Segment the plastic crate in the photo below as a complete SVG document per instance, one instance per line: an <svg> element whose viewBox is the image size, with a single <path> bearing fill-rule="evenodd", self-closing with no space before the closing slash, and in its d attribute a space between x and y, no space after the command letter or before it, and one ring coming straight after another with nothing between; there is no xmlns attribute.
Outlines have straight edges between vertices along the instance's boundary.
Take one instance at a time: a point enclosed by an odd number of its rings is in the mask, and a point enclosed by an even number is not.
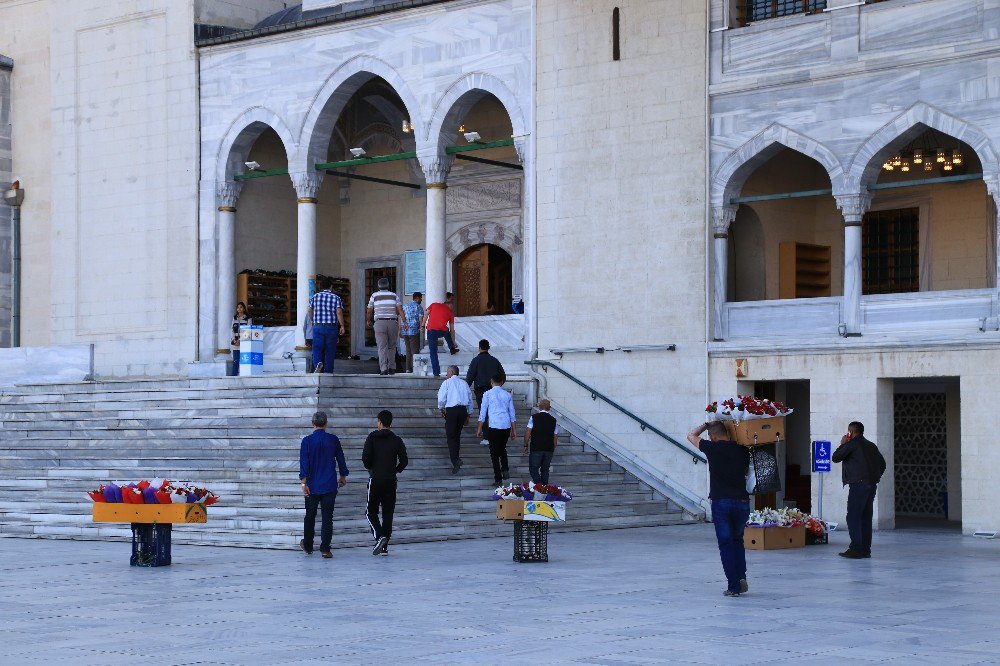
<svg viewBox="0 0 1000 666"><path fill-rule="evenodd" d="M514 551L513 558L515 562L548 562L547 545L548 522L540 521L531 521L515 520L514 525Z"/></svg>
<svg viewBox="0 0 1000 666"><path fill-rule="evenodd" d="M171 565L171 531L172 525L168 523L164 524L132 523L132 552L129 565L134 566L150 567L167 566Z"/></svg>
<svg viewBox="0 0 1000 666"><path fill-rule="evenodd" d="M807 531L806 534L806 545L824 545L829 543L829 532L825 531L823 535L819 536Z"/></svg>

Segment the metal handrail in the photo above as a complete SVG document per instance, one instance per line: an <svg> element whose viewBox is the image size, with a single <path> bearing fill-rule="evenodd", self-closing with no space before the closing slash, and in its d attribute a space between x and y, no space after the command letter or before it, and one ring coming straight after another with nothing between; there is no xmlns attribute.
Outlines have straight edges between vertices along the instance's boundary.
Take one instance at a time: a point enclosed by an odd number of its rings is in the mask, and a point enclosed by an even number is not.
<svg viewBox="0 0 1000 666"><path fill-rule="evenodd" d="M707 462L706 458L699 453L694 452L670 436L579 379L561 367L549 361L541 360L524 361L526 365L553 369L591 394L592 399L600 399L627 417L638 423L642 431L649 430L691 456L694 463Z"/></svg>

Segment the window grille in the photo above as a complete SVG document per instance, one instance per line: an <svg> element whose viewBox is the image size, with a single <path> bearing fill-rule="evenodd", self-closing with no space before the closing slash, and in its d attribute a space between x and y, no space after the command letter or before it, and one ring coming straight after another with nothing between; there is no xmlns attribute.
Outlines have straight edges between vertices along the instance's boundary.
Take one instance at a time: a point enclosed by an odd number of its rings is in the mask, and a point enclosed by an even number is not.
<svg viewBox="0 0 1000 666"><path fill-rule="evenodd" d="M902 293L919 291L919 208L914 208L870 212L865 215L862 228L863 253L862 258L863 294Z"/></svg>
<svg viewBox="0 0 1000 666"><path fill-rule="evenodd" d="M768 19L797 14L805 14L823 11L827 5L826 0L738 0L738 24L744 26L751 23Z"/></svg>

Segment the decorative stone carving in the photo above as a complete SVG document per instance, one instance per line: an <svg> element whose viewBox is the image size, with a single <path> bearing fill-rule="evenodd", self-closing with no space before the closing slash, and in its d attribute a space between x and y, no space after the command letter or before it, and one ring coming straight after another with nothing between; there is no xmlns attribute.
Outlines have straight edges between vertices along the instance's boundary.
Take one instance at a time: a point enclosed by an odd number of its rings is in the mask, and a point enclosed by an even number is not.
<svg viewBox="0 0 1000 666"><path fill-rule="evenodd" d="M502 248L514 257L519 255L523 246L523 238L511 227L492 222L479 222L469 224L451 235L448 239L446 245L446 255L451 262L462 252L470 247L485 243L495 245Z"/></svg>
<svg viewBox="0 0 1000 666"><path fill-rule="evenodd" d="M451 169L453 158L449 157L434 156L427 158L420 158L420 162L427 184L444 184Z"/></svg>
<svg viewBox="0 0 1000 666"><path fill-rule="evenodd" d="M217 194L218 206L221 208L235 208L243 186L240 182L230 181L217 183Z"/></svg>
<svg viewBox="0 0 1000 666"><path fill-rule="evenodd" d="M521 182L518 178L509 180L484 182L455 185L449 189L447 203L449 215L501 209L521 208Z"/></svg>
<svg viewBox="0 0 1000 666"><path fill-rule="evenodd" d="M316 199L318 195L318 191L322 183L323 175L319 172L298 172L290 174L293 186L295 188L297 195L300 199Z"/></svg>
<svg viewBox="0 0 1000 666"><path fill-rule="evenodd" d="M724 237L728 235L729 229L735 218L738 210L737 206L729 205L717 206L712 207L712 216L713 232L715 237Z"/></svg>
<svg viewBox="0 0 1000 666"><path fill-rule="evenodd" d="M863 216L870 206L872 198L872 194L868 192L863 193L849 194L843 194L835 195L836 202L843 215L846 225L860 224Z"/></svg>

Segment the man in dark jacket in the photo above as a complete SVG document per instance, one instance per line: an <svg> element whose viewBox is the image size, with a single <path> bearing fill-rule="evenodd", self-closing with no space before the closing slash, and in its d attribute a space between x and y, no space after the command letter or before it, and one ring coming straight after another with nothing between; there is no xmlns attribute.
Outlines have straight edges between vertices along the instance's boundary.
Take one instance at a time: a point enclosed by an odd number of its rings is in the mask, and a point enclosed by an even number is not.
<svg viewBox="0 0 1000 666"><path fill-rule="evenodd" d="M505 383L506 376L501 362L489 353L490 345L489 340L483 339L479 343L479 354L471 362L468 369L466 380L473 389L477 403L477 407L481 409L484 394L491 389L491 381L493 377L499 374Z"/></svg>
<svg viewBox="0 0 1000 666"><path fill-rule="evenodd" d="M838 555L851 559L871 558L873 507L877 486L886 468L886 461L875 444L864 438L864 425L856 421L849 424L847 433L842 437L840 445L832 454L832 462L842 463L842 484L849 486L847 514L846 520L851 540L849 548Z"/></svg>
<svg viewBox="0 0 1000 666"><path fill-rule="evenodd" d="M370 474L368 497L367 516L376 541L372 555L388 556L388 541L391 537L393 516L396 500L397 481L395 476L404 470L408 463L407 452L403 441L389 429L393 419L392 413L386 409L377 414L378 428L367 436L362 455L362 462ZM381 522L378 516L381 508Z"/></svg>
<svg viewBox="0 0 1000 666"><path fill-rule="evenodd" d="M327 416L325 412L315 412L312 418L314 432L302 440L300 447L300 482L305 501L304 537L300 542L300 548L308 554L312 554L317 509L321 509L321 553L324 558L331 558L332 518L338 488L345 486L349 472L341 444L337 436L326 432ZM338 467L340 474L339 481L336 474Z"/></svg>

